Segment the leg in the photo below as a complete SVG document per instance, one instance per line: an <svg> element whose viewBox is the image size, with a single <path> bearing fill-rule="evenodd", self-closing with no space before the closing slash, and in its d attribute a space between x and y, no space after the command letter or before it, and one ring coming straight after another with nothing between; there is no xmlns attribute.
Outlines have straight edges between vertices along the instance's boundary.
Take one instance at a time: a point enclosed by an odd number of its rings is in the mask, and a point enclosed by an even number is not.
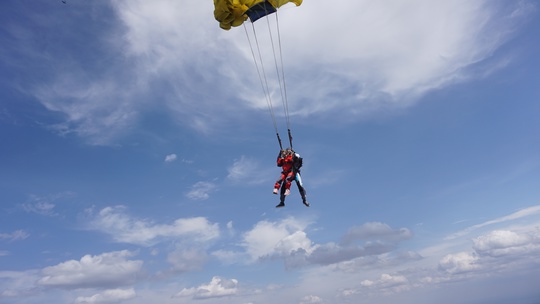
<svg viewBox="0 0 540 304"><path fill-rule="evenodd" d="M279 176L281 177L275 182L274 189L279 189L281 185L285 178L285 176L283 173Z"/></svg>
<svg viewBox="0 0 540 304"><path fill-rule="evenodd" d="M286 187L284 186L281 187L280 198L280 203L275 207L277 208L284 207L285 205L284 203L286 195L285 196ZM284 179L282 183L284 183L286 182Z"/></svg>
<svg viewBox="0 0 540 304"><path fill-rule="evenodd" d="M309 207L309 203L307 202L306 195L306 191L303 185L300 173L299 171L296 175L296 176L295 180L301 196L303 204Z"/></svg>
<svg viewBox="0 0 540 304"><path fill-rule="evenodd" d="M282 172L279 179L275 182L273 193L276 194L278 194L278 190L279 190L281 185L285 178L285 174Z"/></svg>
<svg viewBox="0 0 540 304"><path fill-rule="evenodd" d="M290 189L292 181L295 180L295 173L291 171L292 172L287 173L287 176L285 182L285 187L286 189Z"/></svg>

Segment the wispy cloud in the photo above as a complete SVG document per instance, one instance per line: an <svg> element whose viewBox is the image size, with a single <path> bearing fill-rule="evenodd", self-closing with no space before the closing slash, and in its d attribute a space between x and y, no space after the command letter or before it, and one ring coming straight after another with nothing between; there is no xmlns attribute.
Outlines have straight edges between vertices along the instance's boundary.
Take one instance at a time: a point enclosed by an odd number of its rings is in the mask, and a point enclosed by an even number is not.
<svg viewBox="0 0 540 304"><path fill-rule="evenodd" d="M69 192L62 192L60 193L42 196L36 195L30 195L29 199L24 203L20 204L20 207L26 212L49 216L55 216L59 214L53 210L56 208L57 203L62 201L73 197L75 193Z"/></svg>
<svg viewBox="0 0 540 304"><path fill-rule="evenodd" d="M232 182L236 183L251 184L259 184L267 181L270 179L269 176L273 177L272 173L276 175L275 171L273 172L262 170L261 167L257 161L253 159L243 155L238 159L234 160L233 164L228 168L228 172L227 179Z"/></svg>
<svg viewBox="0 0 540 304"><path fill-rule="evenodd" d="M210 193L216 190L217 189L217 185L213 183L201 181L196 183L192 186L190 191L186 193L186 197L187 197L193 200L205 200L209 198L210 197Z"/></svg>
<svg viewBox="0 0 540 304"><path fill-rule="evenodd" d="M375 239L395 241L404 240L411 238L412 234L410 230L406 228L397 229L393 229L388 225L383 223L377 222L369 222L360 226L351 228L347 233L343 239L344 244L349 244L355 240L366 240Z"/></svg>
<svg viewBox="0 0 540 304"><path fill-rule="evenodd" d="M447 239L454 239L468 234L474 231L487 226L501 223L514 220L525 217L533 215L540 213L540 204L535 206L529 207L518 211L509 215L505 216L492 220L487 221L476 225L471 226L465 229L455 233L448 236L447 235Z"/></svg>
<svg viewBox="0 0 540 304"><path fill-rule="evenodd" d="M38 202L29 203L25 203L21 205L23 209L27 212L35 213L43 215L53 215L57 214L52 210L54 209L56 205L52 203L44 201L36 201Z"/></svg>
<svg viewBox="0 0 540 304"><path fill-rule="evenodd" d="M12 241L19 240L23 240L29 237L31 235L30 234L23 230L17 230L11 233L0 233L0 240L7 240Z"/></svg>
<svg viewBox="0 0 540 304"><path fill-rule="evenodd" d="M173 162L177 159L177 155L175 154L170 154L166 156L164 161L167 163L172 162Z"/></svg>
<svg viewBox="0 0 540 304"><path fill-rule="evenodd" d="M48 110L66 115L64 121L50 126L50 129L62 135L74 134L83 138L87 139L88 143L96 145L110 145L129 128L135 124L139 115L139 110L141 102L134 99L130 99L129 94L123 93L127 91L136 92L138 88L126 88L130 85L118 83L111 79L107 80L99 79L99 76L89 75L85 72L77 73L71 69L69 76L64 76L56 81L52 86L45 86L36 91L36 96ZM90 77L97 77L90 84L80 83L75 79L86 79Z"/></svg>

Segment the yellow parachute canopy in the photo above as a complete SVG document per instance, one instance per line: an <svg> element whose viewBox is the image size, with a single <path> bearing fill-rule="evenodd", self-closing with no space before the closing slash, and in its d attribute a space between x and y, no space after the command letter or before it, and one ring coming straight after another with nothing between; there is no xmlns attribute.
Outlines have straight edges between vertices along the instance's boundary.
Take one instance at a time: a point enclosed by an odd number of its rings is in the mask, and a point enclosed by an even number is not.
<svg viewBox="0 0 540 304"><path fill-rule="evenodd" d="M296 4L296 6L300 6L302 4L302 0L269 0L266 2L270 2L275 8L278 8L285 4L290 2Z"/></svg>
<svg viewBox="0 0 540 304"><path fill-rule="evenodd" d="M302 0L214 0L214 4L215 8L214 13L215 19L220 22L220 27L223 29L228 30L232 27L238 26L240 25L249 18L253 22L262 17L276 11L276 9L289 2L296 4L297 6L301 5Z"/></svg>

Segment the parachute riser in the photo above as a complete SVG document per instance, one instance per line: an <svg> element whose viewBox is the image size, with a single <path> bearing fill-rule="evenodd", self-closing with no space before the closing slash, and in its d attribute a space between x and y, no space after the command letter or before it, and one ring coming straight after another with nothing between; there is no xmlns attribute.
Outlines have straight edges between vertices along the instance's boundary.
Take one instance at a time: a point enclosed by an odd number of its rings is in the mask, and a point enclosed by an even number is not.
<svg viewBox="0 0 540 304"><path fill-rule="evenodd" d="M291 132L290 128L289 130L288 128L288 134L290 146L291 149L293 149L293 144L292 142L293 138ZM279 134L280 133L276 133L276 134L281 151L282 149L283 151L282 141Z"/></svg>
<svg viewBox="0 0 540 304"><path fill-rule="evenodd" d="M288 128L288 133L290 145L290 148L293 149L292 139L293 140L291 133L291 130L289 129Z"/></svg>
<svg viewBox="0 0 540 304"><path fill-rule="evenodd" d="M288 129L288 134L290 146L291 149L293 149L293 145L292 141L293 139L292 134L290 129ZM283 151L282 141L280 137L279 133L276 133L276 134L281 151L282 149Z"/></svg>

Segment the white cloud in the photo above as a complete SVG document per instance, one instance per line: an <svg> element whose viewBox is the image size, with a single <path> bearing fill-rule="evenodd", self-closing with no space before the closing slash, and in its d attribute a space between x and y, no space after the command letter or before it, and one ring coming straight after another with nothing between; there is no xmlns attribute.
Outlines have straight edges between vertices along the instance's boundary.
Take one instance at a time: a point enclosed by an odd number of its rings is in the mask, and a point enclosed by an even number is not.
<svg viewBox="0 0 540 304"><path fill-rule="evenodd" d="M247 232L243 235L243 246L245 247L247 254L251 257L251 261L274 255L287 255L295 250L302 249L311 253L311 242L302 230L307 227L307 223L293 218L288 218L277 222L262 221L256 224L253 229Z"/></svg>
<svg viewBox="0 0 540 304"><path fill-rule="evenodd" d="M280 21L288 86L291 114L328 116L327 111L339 111L353 117L377 109L401 108L410 105L427 92L461 82L486 72L497 63L484 67L479 63L492 57L496 50L510 38L514 29L528 14L528 7L519 1L503 6L497 1L451 1L441 4L424 0L375 2L366 0L343 0L340 4L319 0L310 0L298 7L282 9ZM242 29L222 31L212 16L212 2L163 0L159 1L123 0L111 3L116 16L106 32L98 32L92 41L96 51L109 51L101 55L115 58L121 55L123 59L89 73L83 64L87 58L48 57L46 64L61 67L63 72L52 70L49 82L31 90L46 108L65 114L65 121L55 126L61 133L73 133L86 138L93 144L114 143L116 138L131 130L149 107L164 109L184 124L202 133L217 132L224 121L245 117L245 111L253 107L266 112L266 104L252 65L251 54ZM354 26L330 21L334 16L340 16L340 20L354 20ZM266 45L261 28L261 44ZM44 57L35 54L35 62Z"/></svg>
<svg viewBox="0 0 540 304"><path fill-rule="evenodd" d="M132 288L127 289L114 289L106 290L101 293L95 294L91 296L86 297L82 296L76 298L74 303L87 304L115 303L134 298L136 295L136 291Z"/></svg>
<svg viewBox="0 0 540 304"><path fill-rule="evenodd" d="M225 279L215 276L214 276L209 284L204 284L198 287L189 288L185 288L174 296L177 297L192 297L195 299L202 299L215 298L235 295L239 292L237 286L239 282L235 279Z"/></svg>
<svg viewBox="0 0 540 304"><path fill-rule="evenodd" d="M186 218L177 219L171 224L156 224L151 221L142 219L136 219L131 217L125 213L125 207L119 206L114 207L107 207L103 209L96 215L93 218L89 224L90 229L97 230L109 234L118 242L129 243L147 246L154 244L165 238L182 238L198 242L205 242L217 238L220 233L218 224L212 224L207 219L202 217Z"/></svg>
<svg viewBox="0 0 540 304"><path fill-rule="evenodd" d="M398 285L406 284L408 281L406 277L401 275L382 274L380 280L379 278L379 283L385 286L386 287L392 287Z"/></svg>
<svg viewBox="0 0 540 304"><path fill-rule="evenodd" d="M494 257L510 256L513 255L518 256L524 254L532 254L540 252L540 234L538 230L533 232L536 234L527 233L521 234L512 231L504 230L495 230L485 235L479 236L473 240L473 248L479 255L486 255Z"/></svg>
<svg viewBox="0 0 540 304"><path fill-rule="evenodd" d="M461 290L462 284L476 283L487 286L497 280L513 282L515 278L527 278L533 281L537 278L540 265L538 260L540 232L537 219L529 218L531 222L524 221L524 217L512 215L503 217L507 228L488 231L474 238L464 237L453 239L441 239L438 251L420 250L426 254L421 256L413 252L399 250L405 243L395 247L390 246L369 254L365 252L366 247L337 243L315 244L310 255L303 254L303 265L313 265L305 269L304 280L298 285L319 295L332 297L336 291L340 291L338 298L342 297L351 302L369 299L369 302L384 303L408 302L417 303L414 296L406 300L410 296L426 295L435 290L439 291L452 289ZM388 235L377 232L392 231L397 232L401 229L386 228L384 224L371 226L384 229L374 229L375 233L359 234L359 226L349 229L360 239L369 239L378 235L383 239ZM320 282L320 276L325 278L325 287L318 285L316 289L308 289ZM502 289L495 294L501 295L505 293ZM329 267L312 267L316 264ZM401 240L391 236L390 240ZM334 302L344 302L342 298ZM414 244L414 237L409 241ZM365 228L364 232L372 230Z"/></svg>
<svg viewBox="0 0 540 304"><path fill-rule="evenodd" d="M295 85L317 97L326 97L309 104L301 103L305 111L323 111L335 107L345 106L353 109L368 110L379 102L391 102L398 106L406 105L429 90L443 87L467 78L471 73L467 68L491 56L494 50L507 40L512 25L512 9L502 14L507 18L501 17L496 3L485 1L453 1L440 5L428 1L420 0L404 3L397 1L383 2L347 1L339 5L323 1L312 0L280 20L284 28L295 28L294 45L287 54L291 64L296 68L310 66L317 71L318 77L299 78L300 82ZM340 23L317 22L338 14L348 20L354 20L355 26L344 26ZM346 90L351 96L337 103L332 101L331 94ZM310 45L309 49L299 45ZM513 9L520 7L516 4Z"/></svg>
<svg viewBox="0 0 540 304"><path fill-rule="evenodd" d="M193 200L205 200L209 198L210 193L214 191L217 187L214 183L208 182L202 182L203 181L195 183L192 187L190 191L186 194L187 197Z"/></svg>
<svg viewBox="0 0 540 304"><path fill-rule="evenodd" d="M411 285L409 280L405 275L382 273L378 279L365 279L361 281L357 287L344 289L341 293L341 296L351 299L354 297L371 298L373 302L373 296L379 299L394 294L400 294L411 289Z"/></svg>
<svg viewBox="0 0 540 304"><path fill-rule="evenodd" d="M492 230L474 238L464 237L459 240L469 245L465 249L457 251L453 246L446 247L441 257L422 257L401 247L406 246L409 242L394 246L377 241L397 242L408 238L401 238L400 230L383 223L353 226L345 235L355 231L355 240L366 240L364 245L327 242L323 244L314 243L307 228L314 223L293 218L260 221L249 230L238 234L242 239L227 242L228 246L237 246L245 251L219 250L206 254L202 249L205 245L186 246L182 240L173 252L166 254L166 259L172 266L172 270L177 272L198 270L207 261L214 257L230 268L243 267L241 260L278 259L285 261L286 268L309 266L296 273L304 279L294 281L297 292L282 297L300 302L312 303L356 302L360 299L376 303L396 303L395 299L434 290L447 290L465 282L489 283L494 279L512 279L515 273L526 276L530 273L538 273L538 222L532 222L525 227L523 219L505 222L507 226L503 229ZM186 302L217 297L233 297L240 294L247 295L245 302L267 303L270 298L270 288L262 289L243 290L237 282L217 277L210 282L185 286L175 290L170 286L156 291L137 291L137 301L147 303L151 297L173 301L170 296L183 297ZM5 297L10 295L19 296L33 288L15 288L15 283L3 284L0 271L0 282ZM98 301L105 292L94 292L79 296L78 300ZM57 285L42 285L38 287L60 287L67 289L76 287ZM265 246L267 242L274 244L257 251L252 248ZM231 302L226 298L212 300L216 302ZM79 286L88 287L89 283L74 282ZM444 243L459 241L439 239ZM242 224L236 224L234 229L239 229ZM16 276L10 275L4 282ZM322 276L325 284L320 285ZM409 241L414 244L415 238ZM31 281L35 283L39 277Z"/></svg>
<svg viewBox="0 0 540 304"><path fill-rule="evenodd" d="M141 270L143 260L129 260L128 258L135 255L127 250L113 252L105 253L96 256L88 255L83 256L80 260L70 260L54 266L50 266L43 269L41 278L37 283L44 286L51 286L72 289L94 287L109 287L120 286L133 283L136 279Z"/></svg>
<svg viewBox="0 0 540 304"><path fill-rule="evenodd" d="M305 296L301 299L300 304L311 304L320 303L324 303L323 299L317 296L311 295L307 295L309 296Z"/></svg>
<svg viewBox="0 0 540 304"><path fill-rule="evenodd" d="M473 254L466 252L462 252L454 254L450 254L444 257L439 263L439 269L440 269L452 274L458 273L469 272L479 268L478 261L478 257Z"/></svg>
<svg viewBox="0 0 540 304"><path fill-rule="evenodd" d="M293 252L299 249L305 250L308 253L312 251L313 242L309 239L304 231L295 231L295 232L283 238L276 244L274 248L274 252L280 256L287 256Z"/></svg>
<svg viewBox="0 0 540 304"><path fill-rule="evenodd" d="M536 226L527 228L521 226L520 232L509 230L496 230L490 231L473 239L471 250L448 254L441 259L438 264L438 269L446 274L441 277L434 275L435 281L459 279L463 276L471 277L490 276L494 276L500 273L509 273L517 270L527 272L539 266L538 262L535 257L540 253L540 233Z"/></svg>
<svg viewBox="0 0 540 304"><path fill-rule="evenodd" d="M408 289L409 281L405 276L401 275L394 275L383 273L380 278L374 281L369 280L365 280L361 282L361 286L367 287L371 289L377 289L395 292L403 291Z"/></svg>
<svg viewBox="0 0 540 304"><path fill-rule="evenodd" d="M166 156L164 161L167 162L172 162L176 160L177 159L177 155L175 154L170 154Z"/></svg>
<svg viewBox="0 0 540 304"><path fill-rule="evenodd" d="M29 235L26 231L22 230L17 230L11 233L0 233L0 240L7 240L12 241L19 240L23 240L29 237Z"/></svg>

